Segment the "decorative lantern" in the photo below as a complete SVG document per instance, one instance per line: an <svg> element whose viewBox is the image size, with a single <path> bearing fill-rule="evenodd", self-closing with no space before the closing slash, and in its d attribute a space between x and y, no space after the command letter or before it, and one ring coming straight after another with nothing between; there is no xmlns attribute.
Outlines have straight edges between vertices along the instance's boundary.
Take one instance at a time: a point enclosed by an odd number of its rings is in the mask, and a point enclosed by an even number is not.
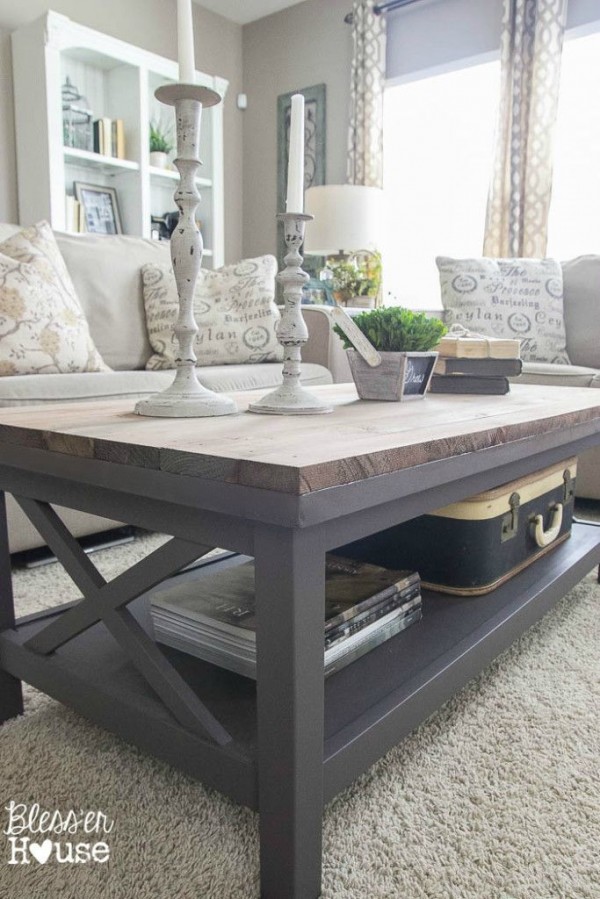
<svg viewBox="0 0 600 899"><path fill-rule="evenodd" d="M93 151L93 116L85 97L81 95L75 86L71 84L68 75L65 82L61 89L63 118L63 141L65 146L89 151Z"/></svg>

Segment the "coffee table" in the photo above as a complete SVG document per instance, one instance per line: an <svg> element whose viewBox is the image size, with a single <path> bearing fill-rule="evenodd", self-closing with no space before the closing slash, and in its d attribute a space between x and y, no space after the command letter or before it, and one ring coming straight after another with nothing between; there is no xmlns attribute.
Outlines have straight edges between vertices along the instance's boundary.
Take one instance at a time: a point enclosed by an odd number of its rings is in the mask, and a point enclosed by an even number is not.
<svg viewBox="0 0 600 899"><path fill-rule="evenodd" d="M553 463L600 442L600 394L586 389L517 386L505 397L428 396L422 403L361 403L350 384L316 389L335 408L331 416L283 417L244 415L190 421L135 417L130 400L0 410L0 489L12 492L80 588L83 600L15 621L4 512L0 518L0 722L21 713L21 679L30 683L100 724L260 812L261 891L264 899L314 899L320 894L322 804L331 799L504 649L600 561L600 528L576 524L571 539L484 599L424 597L424 620L327 679L323 679L324 553L344 544ZM127 604L216 545L256 558L258 672L256 683L171 649L160 650ZM48 504L52 502L173 535L173 539L107 585ZM245 392L234 397L241 410L259 395Z"/></svg>

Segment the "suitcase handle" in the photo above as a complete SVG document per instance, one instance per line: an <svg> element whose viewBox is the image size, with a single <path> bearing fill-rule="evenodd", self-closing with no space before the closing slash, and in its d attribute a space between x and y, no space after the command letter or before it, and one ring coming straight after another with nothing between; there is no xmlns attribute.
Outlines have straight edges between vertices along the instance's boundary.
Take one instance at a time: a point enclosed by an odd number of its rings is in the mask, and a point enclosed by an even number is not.
<svg viewBox="0 0 600 899"><path fill-rule="evenodd" d="M542 515L536 515L533 520L534 534L534 538L538 547L544 547L549 545L558 537L562 523L563 513L563 506L561 502L553 506L551 523L549 529L544 531L544 523Z"/></svg>

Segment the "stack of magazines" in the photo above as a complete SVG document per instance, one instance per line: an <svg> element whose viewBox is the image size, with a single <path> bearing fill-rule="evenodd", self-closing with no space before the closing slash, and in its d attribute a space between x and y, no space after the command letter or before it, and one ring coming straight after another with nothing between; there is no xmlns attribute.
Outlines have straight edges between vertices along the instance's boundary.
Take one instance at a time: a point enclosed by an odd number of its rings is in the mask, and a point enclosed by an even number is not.
<svg viewBox="0 0 600 899"><path fill-rule="evenodd" d="M151 610L156 639L164 644L251 678L256 678L256 624L253 562L246 563L153 593ZM326 565L326 595L324 649L325 675L331 674L422 618L420 580L417 572L392 570L328 553Z"/></svg>

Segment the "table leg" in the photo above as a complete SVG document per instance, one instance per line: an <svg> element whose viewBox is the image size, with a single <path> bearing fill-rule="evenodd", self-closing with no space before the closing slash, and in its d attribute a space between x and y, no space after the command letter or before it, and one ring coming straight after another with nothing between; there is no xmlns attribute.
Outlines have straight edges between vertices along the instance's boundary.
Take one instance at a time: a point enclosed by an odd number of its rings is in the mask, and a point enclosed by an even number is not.
<svg viewBox="0 0 600 899"><path fill-rule="evenodd" d="M14 627L15 622L14 601L12 587L11 565L8 542L5 495L0 490L0 631ZM23 713L23 705L21 681L4 671L0 669L0 723Z"/></svg>
<svg viewBox="0 0 600 899"><path fill-rule="evenodd" d="M325 552L310 533L264 526L255 536L255 556L257 611L257 650L258 742L261 884L261 899L317 899L321 892L323 785L324 694L323 653Z"/></svg>

